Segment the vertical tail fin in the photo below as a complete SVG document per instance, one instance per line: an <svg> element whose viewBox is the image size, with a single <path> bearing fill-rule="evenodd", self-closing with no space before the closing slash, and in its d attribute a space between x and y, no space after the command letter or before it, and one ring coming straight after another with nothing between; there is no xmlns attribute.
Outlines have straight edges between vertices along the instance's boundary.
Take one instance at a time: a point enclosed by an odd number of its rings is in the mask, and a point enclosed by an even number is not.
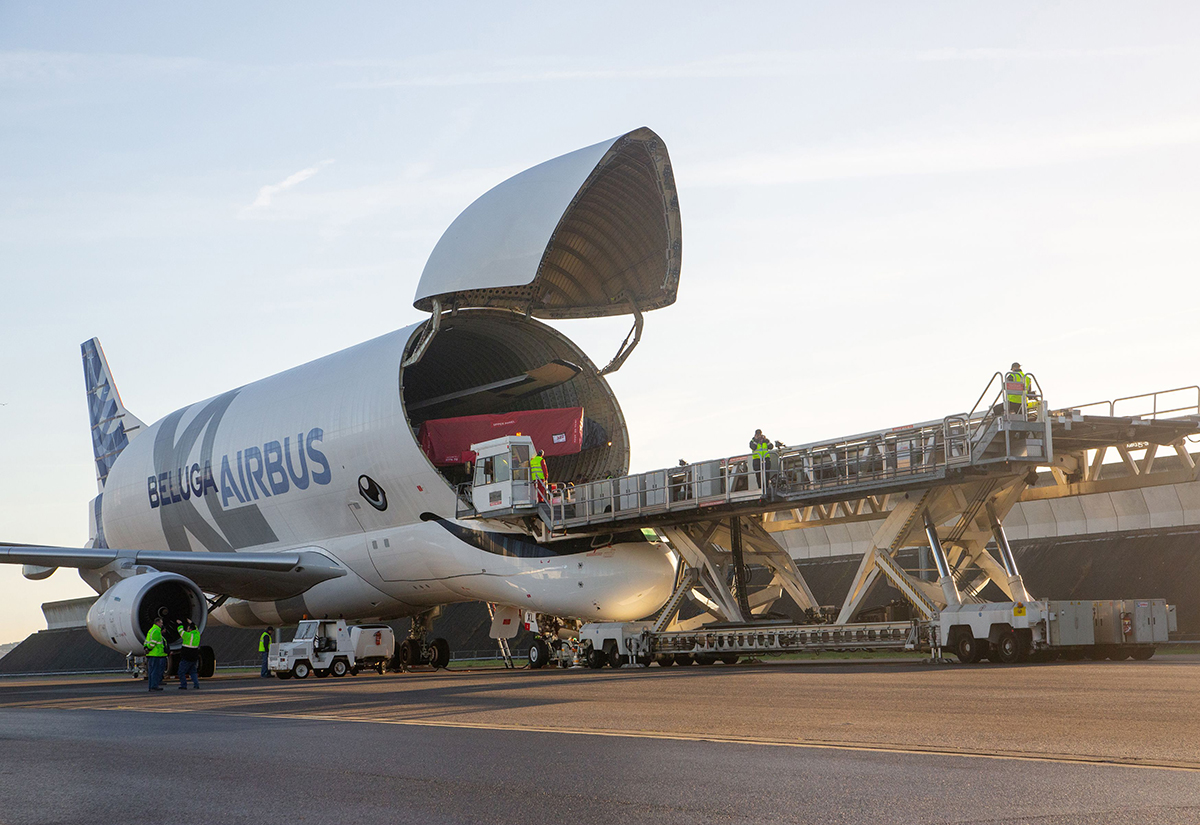
<svg viewBox="0 0 1200 825"><path fill-rule="evenodd" d="M98 338L94 338L81 345L94 457L99 491L102 492L110 469L131 438L135 437L144 427L143 423L124 408Z"/></svg>

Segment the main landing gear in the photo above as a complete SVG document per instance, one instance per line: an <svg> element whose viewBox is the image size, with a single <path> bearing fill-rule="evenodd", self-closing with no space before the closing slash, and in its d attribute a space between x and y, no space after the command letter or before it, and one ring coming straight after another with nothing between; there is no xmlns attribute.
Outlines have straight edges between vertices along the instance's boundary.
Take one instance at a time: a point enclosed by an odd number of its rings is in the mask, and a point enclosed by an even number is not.
<svg viewBox="0 0 1200 825"><path fill-rule="evenodd" d="M423 665L427 665L435 669L446 669L450 661L450 649L447 640L442 637L427 639L432 627L433 619L440 614L440 607L412 617L412 626L409 636L400 643L392 663L392 670L410 670Z"/></svg>

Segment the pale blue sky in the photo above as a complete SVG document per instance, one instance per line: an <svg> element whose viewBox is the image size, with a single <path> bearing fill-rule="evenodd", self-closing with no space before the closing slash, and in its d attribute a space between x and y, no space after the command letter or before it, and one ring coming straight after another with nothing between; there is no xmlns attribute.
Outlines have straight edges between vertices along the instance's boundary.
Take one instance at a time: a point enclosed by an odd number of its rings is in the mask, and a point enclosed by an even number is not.
<svg viewBox="0 0 1200 825"><path fill-rule="evenodd" d="M1200 179L1200 7L1193 3L868 3L523 5L464 4L431 10L408 4L171 5L0 2L0 411L0 540L78 545L87 539L86 505L94 493L78 343L100 335L127 407L149 422L191 402L420 319L410 302L424 261L444 227L477 195L519 169L646 124L666 139L679 187L685 240L678 304L648 316L643 346L613 380L631 429L635 470L739 451L755 427L791 443L942 416L969 407L989 374L1017 357L1038 374L1054 405L1200 382L1194 326ZM0 567L0 642L43 627L40 602L90 593L71 570L38 584ZM625 334L625 320L561 324L603 363Z"/></svg>

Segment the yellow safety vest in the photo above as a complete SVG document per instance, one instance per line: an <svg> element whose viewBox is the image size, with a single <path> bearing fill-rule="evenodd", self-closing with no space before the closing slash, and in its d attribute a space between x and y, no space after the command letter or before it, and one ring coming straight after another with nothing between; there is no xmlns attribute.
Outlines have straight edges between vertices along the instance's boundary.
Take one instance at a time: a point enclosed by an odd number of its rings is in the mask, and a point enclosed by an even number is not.
<svg viewBox="0 0 1200 825"><path fill-rule="evenodd" d="M157 625L152 625L146 635L145 647L147 651L147 656L152 657L166 657L161 628Z"/></svg>
<svg viewBox="0 0 1200 825"><path fill-rule="evenodd" d="M200 632L198 629L194 630L184 630L182 626L178 626L178 631L184 648L199 648Z"/></svg>
<svg viewBox="0 0 1200 825"><path fill-rule="evenodd" d="M259 652L267 652L272 641L271 636L268 632L264 631L261 635L259 641Z"/></svg>
<svg viewBox="0 0 1200 825"><path fill-rule="evenodd" d="M767 458L771 450L771 443L765 440L756 444L752 454L754 458Z"/></svg>
<svg viewBox="0 0 1200 825"><path fill-rule="evenodd" d="M531 480L545 480L544 458L540 456L536 455L530 458Z"/></svg>
<svg viewBox="0 0 1200 825"><path fill-rule="evenodd" d="M1019 371L1011 371L1005 374L1006 389L1008 402L1016 404L1020 404L1031 388L1031 381L1028 375Z"/></svg>

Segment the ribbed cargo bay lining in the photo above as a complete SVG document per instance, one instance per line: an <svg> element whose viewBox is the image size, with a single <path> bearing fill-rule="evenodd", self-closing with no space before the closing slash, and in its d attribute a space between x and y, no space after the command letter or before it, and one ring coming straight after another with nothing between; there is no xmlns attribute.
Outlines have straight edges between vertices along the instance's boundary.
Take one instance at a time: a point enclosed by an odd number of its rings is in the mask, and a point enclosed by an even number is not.
<svg viewBox="0 0 1200 825"><path fill-rule="evenodd" d="M469 290L442 296L446 304L464 307L503 307L529 311L536 317L569 318L628 313L632 301L644 312L674 303L680 265L680 226L678 202L667 155L656 137L628 141L606 157L565 213L548 246L534 281L528 285ZM428 309L427 301L416 305Z"/></svg>
<svg viewBox="0 0 1200 825"><path fill-rule="evenodd" d="M478 398L473 404L448 410L432 407L409 413L409 422L414 432L423 420L458 415L495 414L518 411L583 406L584 414L606 429L612 445L586 450L575 456L548 459L551 481L569 481L579 477L591 480L626 474L629 460L628 432L615 396L590 360L575 344L553 328L511 312L479 309L462 311L442 322L441 328L420 361L401 372L401 390L406 409L423 401L510 378L558 359L578 365L583 371L568 382L520 399ZM452 481L464 480L447 470L444 474Z"/></svg>

